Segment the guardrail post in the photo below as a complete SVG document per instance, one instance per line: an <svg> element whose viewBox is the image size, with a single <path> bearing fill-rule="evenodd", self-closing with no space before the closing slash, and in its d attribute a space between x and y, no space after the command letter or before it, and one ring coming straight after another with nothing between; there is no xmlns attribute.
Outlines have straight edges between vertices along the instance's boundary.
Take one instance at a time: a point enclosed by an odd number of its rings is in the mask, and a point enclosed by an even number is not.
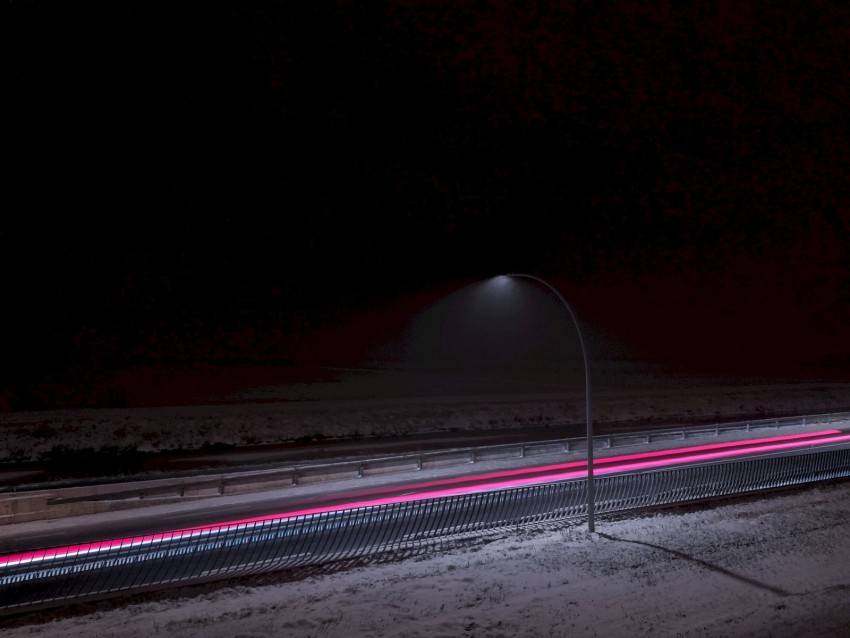
<svg viewBox="0 0 850 638"><path fill-rule="evenodd" d="M474 449L472 450L470 450L470 456L469 463L474 463L475 461L475 453Z"/></svg>
<svg viewBox="0 0 850 638"><path fill-rule="evenodd" d="M520 449L519 457L521 458L525 458L525 446L520 446L519 451Z"/></svg>
<svg viewBox="0 0 850 638"><path fill-rule="evenodd" d="M299 484L298 481L298 471L297 469L293 469L292 473L292 477L291 481L293 486L297 486Z"/></svg>
<svg viewBox="0 0 850 638"><path fill-rule="evenodd" d="M364 477L363 476L363 464L361 461L359 464L358 462L357 475L360 478Z"/></svg>
<svg viewBox="0 0 850 638"><path fill-rule="evenodd" d="M422 458L421 453L417 458L417 470L422 470L423 465L422 462Z"/></svg>
<svg viewBox="0 0 850 638"><path fill-rule="evenodd" d="M566 453L570 452L570 442L569 440L565 440L564 445L564 452Z"/></svg>

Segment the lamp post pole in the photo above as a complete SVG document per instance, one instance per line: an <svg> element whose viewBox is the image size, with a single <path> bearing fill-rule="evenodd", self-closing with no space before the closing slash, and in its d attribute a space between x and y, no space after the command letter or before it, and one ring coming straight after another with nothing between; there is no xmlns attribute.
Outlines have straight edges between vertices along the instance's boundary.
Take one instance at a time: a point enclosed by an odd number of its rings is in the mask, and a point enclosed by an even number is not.
<svg viewBox="0 0 850 638"><path fill-rule="evenodd" d="M564 298L554 287L544 280L532 275L517 273L510 273L507 277L518 278L523 278L535 281L549 289L562 303L566 308L576 328L579 338L583 358L585 378L586 420L587 452L587 497L588 531L592 534L595 530L595 488L593 470L593 458L594 454L593 443L593 433L591 403L591 389L590 370L585 342L581 326L571 307Z"/></svg>

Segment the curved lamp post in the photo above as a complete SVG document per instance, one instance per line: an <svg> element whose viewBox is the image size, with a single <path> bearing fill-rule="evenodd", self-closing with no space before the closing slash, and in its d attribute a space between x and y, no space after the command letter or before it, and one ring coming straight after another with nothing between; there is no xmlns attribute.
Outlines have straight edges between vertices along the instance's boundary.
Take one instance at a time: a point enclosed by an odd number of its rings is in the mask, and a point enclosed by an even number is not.
<svg viewBox="0 0 850 638"><path fill-rule="evenodd" d="M588 530L592 534L595 530L594 516L595 512L595 488L593 472L593 435L591 401L591 390L590 371L585 343L581 327L572 309L565 299L552 285L540 278L532 275L517 273L512 273L505 276L513 278L522 278L535 281L544 286L554 293L566 308L576 328L579 338L583 358L585 378L587 441L587 496Z"/></svg>

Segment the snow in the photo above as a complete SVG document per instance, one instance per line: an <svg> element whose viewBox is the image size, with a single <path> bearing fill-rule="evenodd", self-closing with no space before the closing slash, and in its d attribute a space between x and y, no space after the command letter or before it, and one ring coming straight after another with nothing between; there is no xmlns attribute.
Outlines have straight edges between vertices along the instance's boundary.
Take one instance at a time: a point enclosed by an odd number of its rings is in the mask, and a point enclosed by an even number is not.
<svg viewBox="0 0 850 638"><path fill-rule="evenodd" d="M846 636L850 631L847 521L850 516L850 482L835 483L708 506L597 521L597 535L589 535L581 522L550 524L488 533L485 537L442 541L397 555L338 565L332 570L302 569L252 581L187 588L170 594L81 606L76 612L45 612L5 623L4 638L31 636L61 638L78 635L128 638L156 636L254 638L270 636L677 636Z"/></svg>
<svg viewBox="0 0 850 638"><path fill-rule="evenodd" d="M271 636L593 636L772 637L850 636L850 557L846 524L850 517L850 482L843 481L697 507L597 519L597 534L588 536L585 524L577 521L516 528L439 541L391 555L149 594L0 619L3 638L93 636L104 638L200 637L255 638ZM193 446L200 442L282 439L305 429L336 435L379 422L388 431L430 431L437 427L494 427L492 420L537 424L582 419L581 388L571 396L457 397L369 401L336 399L322 401L1 415L7 450L48 443L27 438L34 424L51 429L60 442L76 449L114 443L119 428L129 444L164 446ZM599 419L652 416L721 415L758 411L814 411L847 406L848 384L807 384L767 387L666 388L619 391L601 389L598 395ZM43 529L62 522L43 521L25 524ZM11 536L25 528L14 525L1 530ZM282 399L271 387L263 390L271 399Z"/></svg>
<svg viewBox="0 0 850 638"><path fill-rule="evenodd" d="M141 408L65 410L0 414L0 462L36 460L56 450L127 450L150 451L200 448L205 445L235 445L275 443L313 437L395 436L431 432L582 424L585 418L583 385L528 384L518 391L516 384L476 379L469 391L483 393L448 396L436 394L446 388L427 376L371 371L310 388L286 384L264 386L232 396L203 397L232 401L227 404L185 405ZM845 410L850 403L850 383L809 382L778 385L725 385L721 382L700 384L691 379L667 380L650 385L600 385L593 393L593 419L600 426L608 422L647 419L708 418L767 413L807 413ZM245 393L264 397L260 403L246 403Z"/></svg>

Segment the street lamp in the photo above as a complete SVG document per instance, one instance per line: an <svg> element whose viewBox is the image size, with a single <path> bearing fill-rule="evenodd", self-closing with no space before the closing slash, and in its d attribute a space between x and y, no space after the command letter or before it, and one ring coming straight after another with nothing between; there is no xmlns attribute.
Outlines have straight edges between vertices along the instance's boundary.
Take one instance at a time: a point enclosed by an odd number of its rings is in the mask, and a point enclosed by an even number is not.
<svg viewBox="0 0 850 638"><path fill-rule="evenodd" d="M585 343L581 327L572 309L565 299L552 285L540 278L532 275L517 273L510 273L507 277L528 279L538 282L553 292L566 308L576 328L579 338L583 358L585 378L587 455L587 496L588 530L592 534L595 530L594 514L595 510L595 488L593 472L593 435L591 401L591 390L590 371Z"/></svg>

